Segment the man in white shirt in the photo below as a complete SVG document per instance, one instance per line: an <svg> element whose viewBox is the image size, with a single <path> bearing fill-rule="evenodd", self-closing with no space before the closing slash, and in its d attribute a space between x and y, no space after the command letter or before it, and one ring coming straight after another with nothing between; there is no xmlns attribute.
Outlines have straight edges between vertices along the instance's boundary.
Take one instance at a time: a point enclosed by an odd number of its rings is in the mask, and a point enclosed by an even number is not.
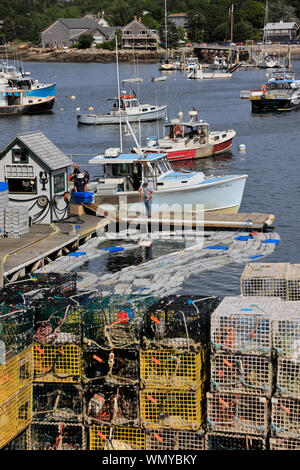
<svg viewBox="0 0 300 470"><path fill-rule="evenodd" d="M139 190L140 194L143 196L147 211L147 217L150 218L151 218L151 208L152 198L153 194L154 194L152 185L146 181L144 181L140 187Z"/></svg>

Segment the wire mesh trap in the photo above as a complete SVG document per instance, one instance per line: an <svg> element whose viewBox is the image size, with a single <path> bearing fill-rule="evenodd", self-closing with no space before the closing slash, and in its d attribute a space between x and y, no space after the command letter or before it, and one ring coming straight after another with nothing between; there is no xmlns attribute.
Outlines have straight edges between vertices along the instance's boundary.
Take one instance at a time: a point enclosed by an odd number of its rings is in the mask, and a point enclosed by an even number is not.
<svg viewBox="0 0 300 470"><path fill-rule="evenodd" d="M286 396L300 399L300 357L295 360L283 357L279 357L278 362L277 371L276 386L277 394L281 396Z"/></svg>
<svg viewBox="0 0 300 470"><path fill-rule="evenodd" d="M241 294L244 296L264 296L279 297L284 300L287 300L287 275L290 267L289 263L248 263L245 267L240 280L241 286Z"/></svg>
<svg viewBox="0 0 300 470"><path fill-rule="evenodd" d="M210 374L211 380L211 391L243 392L270 397L273 391L273 383L274 371L272 361L270 357L258 356L252 355L224 354L220 354L211 355L211 370Z"/></svg>
<svg viewBox="0 0 300 470"><path fill-rule="evenodd" d="M300 360L300 302L283 302L280 310L276 316L274 323L273 336L274 348L279 355L289 357L295 361Z"/></svg>
<svg viewBox="0 0 300 470"><path fill-rule="evenodd" d="M132 427L124 426L117 427L113 426L104 426L94 425L89 428L89 450L145 450L146 444L145 431L141 429Z"/></svg>
<svg viewBox="0 0 300 470"><path fill-rule="evenodd" d="M31 439L31 450L85 450L86 446L85 429L83 425L77 424L73 424L62 422L51 423L47 422L46 423L40 422L32 422L30 427Z"/></svg>
<svg viewBox="0 0 300 470"><path fill-rule="evenodd" d="M161 429L157 429L155 430L146 430L146 450L204 450L205 446L205 435L203 431L193 431Z"/></svg>
<svg viewBox="0 0 300 470"><path fill-rule="evenodd" d="M5 354L5 360L9 360L10 358L26 349L32 344L33 336L33 320L34 322L33 311L30 309L15 309L9 306L1 305L0 308L0 337L1 345L3 345Z"/></svg>
<svg viewBox="0 0 300 470"><path fill-rule="evenodd" d="M249 434L220 433L215 432L211 432L206 434L205 439L205 450L232 450L245 451L250 450L259 451L266 450L267 446L267 443L265 438L260 437Z"/></svg>
<svg viewBox="0 0 300 470"><path fill-rule="evenodd" d="M271 430L274 437L291 437L295 438L300 439L300 400L298 399L283 397L278 398L274 396L271 400L272 407L271 418Z"/></svg>
<svg viewBox="0 0 300 470"><path fill-rule="evenodd" d="M130 385L123 385L107 384L104 380L99 380L97 383L93 382L85 386L85 400L86 418L89 423L102 424L120 426L132 424L133 425L138 425L139 421L138 387Z"/></svg>
<svg viewBox="0 0 300 470"><path fill-rule="evenodd" d="M85 348L83 354L83 372L85 381L89 382L95 379L105 378L108 383L123 384L136 384L139 380L139 370L138 351L135 349L122 349L118 350L116 349L109 351L93 347L95 348Z"/></svg>
<svg viewBox="0 0 300 470"><path fill-rule="evenodd" d="M15 437L29 425L32 420L32 386L29 386L4 403L0 408L0 448L2 447Z"/></svg>
<svg viewBox="0 0 300 470"><path fill-rule="evenodd" d="M80 422L83 418L83 390L81 384L55 383L40 383L33 386L33 415L34 421L47 421Z"/></svg>
<svg viewBox="0 0 300 470"><path fill-rule="evenodd" d="M204 388L203 386L195 391L162 389L145 389L140 391L140 410L141 420L145 428L159 429L160 428L187 429L196 430L200 428L204 418Z"/></svg>
<svg viewBox="0 0 300 470"><path fill-rule="evenodd" d="M177 348L202 348L208 345L209 341L209 332L210 316L219 303L219 298L215 297L205 297L181 295L173 295L165 297L155 304L151 306L145 314L143 328L143 342L144 348L162 347Z"/></svg>
<svg viewBox="0 0 300 470"><path fill-rule="evenodd" d="M187 389L197 389L205 379L208 373L207 349L203 348L199 351L193 351L169 349L140 350L140 373L141 385L146 388L160 388Z"/></svg>
<svg viewBox="0 0 300 470"><path fill-rule="evenodd" d="M219 352L230 352L247 354L268 355L272 354L272 324L281 306L281 299L263 297L225 297L224 299L211 316L211 343L214 351Z"/></svg>
<svg viewBox="0 0 300 470"><path fill-rule="evenodd" d="M286 438L270 438L269 442L270 450L300 450L300 439Z"/></svg>
<svg viewBox="0 0 300 470"><path fill-rule="evenodd" d="M287 300L294 301L300 301L300 265L298 264L292 264L294 265L289 265L289 268L287 274Z"/></svg>
<svg viewBox="0 0 300 470"><path fill-rule="evenodd" d="M101 298L96 298L85 308L84 315L84 335L86 339L95 342L100 348L107 349L119 349L136 347L140 345L141 332L144 310L155 301L151 296L147 297L143 300L141 296L124 296L112 295Z"/></svg>
<svg viewBox="0 0 300 470"><path fill-rule="evenodd" d="M263 436L267 434L268 428L269 413L268 406L268 401L266 397L239 393L229 393L221 392L214 393L208 392L206 396L207 398L207 420L208 428L212 431L224 431L240 433L249 433Z"/></svg>
<svg viewBox="0 0 300 470"><path fill-rule="evenodd" d="M34 346L34 382L64 382L79 383L81 380L82 368L81 364L82 360L82 350L78 345L72 344L66 344L59 346L54 346L45 344L35 343Z"/></svg>
<svg viewBox="0 0 300 470"><path fill-rule="evenodd" d="M21 432L18 436L13 439L5 446L0 450L8 450L12 451L19 450L30 450L30 434L29 436L30 431L30 427L28 427L28 428Z"/></svg>

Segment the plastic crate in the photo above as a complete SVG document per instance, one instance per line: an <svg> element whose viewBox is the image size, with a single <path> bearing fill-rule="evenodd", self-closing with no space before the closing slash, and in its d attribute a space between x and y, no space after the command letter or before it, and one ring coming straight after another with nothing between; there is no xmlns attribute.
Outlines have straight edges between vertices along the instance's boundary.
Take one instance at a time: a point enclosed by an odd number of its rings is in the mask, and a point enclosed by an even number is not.
<svg viewBox="0 0 300 470"><path fill-rule="evenodd" d="M300 399L300 360L294 360L287 358L283 357L279 357L278 361L277 370L276 386L277 394L281 396L286 396Z"/></svg>
<svg viewBox="0 0 300 470"><path fill-rule="evenodd" d="M211 371L210 375L211 383L211 391L227 392L238 393L236 392L252 393L258 395L262 395L270 397L273 391L273 378L274 374L272 362L270 357L257 356L253 355L215 354L211 356Z"/></svg>
<svg viewBox="0 0 300 470"><path fill-rule="evenodd" d="M124 426L120 427L113 427L93 425L89 429L89 450L145 450L146 446L146 438L144 430L137 428Z"/></svg>
<svg viewBox="0 0 300 470"><path fill-rule="evenodd" d="M33 380L33 348L31 345L29 348L8 360L5 364L0 365L0 405L9 399L19 391L31 384Z"/></svg>
<svg viewBox="0 0 300 470"><path fill-rule="evenodd" d="M93 202L94 198L94 193L90 192L73 192L72 194L73 198L76 203L89 203Z"/></svg>
<svg viewBox="0 0 300 470"><path fill-rule="evenodd" d="M266 438L264 438L249 434L220 433L215 432L211 432L206 434L205 439L205 449L214 451L219 450L228 450L245 451L249 450L260 451L266 450L267 446Z"/></svg>
<svg viewBox="0 0 300 470"><path fill-rule="evenodd" d="M78 345L72 344L66 344L59 346L54 346L45 344L35 343L34 346L34 382L61 382L78 383L81 381L82 369L82 350Z"/></svg>
<svg viewBox="0 0 300 470"><path fill-rule="evenodd" d="M241 286L241 294L244 296L264 296L279 297L284 300L287 300L287 274L290 266L289 263L248 263L245 267L240 280Z"/></svg>
<svg viewBox="0 0 300 470"><path fill-rule="evenodd" d="M67 422L73 422L77 423L82 421L83 417L83 390L80 384L58 383L36 383L33 387L33 417L35 422L39 421L56 422L60 421Z"/></svg>
<svg viewBox="0 0 300 470"><path fill-rule="evenodd" d="M248 433L265 436L269 428L269 418L268 401L266 397L239 393L229 393L221 392L214 393L208 392L206 396L207 398L207 423L210 431L235 432L241 434Z"/></svg>
<svg viewBox="0 0 300 470"><path fill-rule="evenodd" d="M195 430L199 429L203 421L204 413L203 405L204 387L192 391L179 391L167 389L146 389L140 391L140 410L141 420L145 428L160 429L167 428L172 429L188 429Z"/></svg>
<svg viewBox="0 0 300 470"><path fill-rule="evenodd" d="M2 405L0 408L0 448L7 444L30 424L32 420L32 386L30 386L24 389Z"/></svg>
<svg viewBox="0 0 300 470"><path fill-rule="evenodd" d="M291 437L295 438L300 439L300 400L292 398L284 397L273 397L271 400L272 405L271 422L271 430L274 437Z"/></svg>
<svg viewBox="0 0 300 470"><path fill-rule="evenodd" d="M37 422L33 421L30 427L31 439L31 450L69 450L67 451L76 450L86 450L86 446L85 429L83 425L66 423L62 422L50 423Z"/></svg>
<svg viewBox="0 0 300 470"><path fill-rule="evenodd" d="M157 429L155 430L146 430L146 450L205 450L205 435L203 431L199 431L195 432L194 431L176 430Z"/></svg>
<svg viewBox="0 0 300 470"><path fill-rule="evenodd" d="M300 439L286 438L270 438L269 442L270 450L300 450Z"/></svg>
<svg viewBox="0 0 300 470"><path fill-rule="evenodd" d="M207 356L205 348L198 352L168 349L140 350L140 377L142 386L146 388L161 388L184 389L197 389L205 379L207 375L207 370L209 366L206 356Z"/></svg>

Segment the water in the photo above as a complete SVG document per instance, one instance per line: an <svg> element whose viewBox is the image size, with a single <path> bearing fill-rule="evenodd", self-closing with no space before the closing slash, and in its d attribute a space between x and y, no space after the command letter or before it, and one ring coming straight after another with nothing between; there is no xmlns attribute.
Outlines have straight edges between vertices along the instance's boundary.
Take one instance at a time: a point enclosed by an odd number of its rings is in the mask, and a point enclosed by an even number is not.
<svg viewBox="0 0 300 470"><path fill-rule="evenodd" d="M240 90L259 89L265 78L265 69L238 70L230 80L206 81L187 80L184 72L166 72L169 78L164 82L150 82L150 77L160 75L156 64L138 64L138 76L145 78L142 84L134 84L133 89L140 98L142 103L168 104L168 116L173 119L181 110L187 118L187 112L194 107L198 110L200 119L208 120L213 130L235 129L237 133L231 152L225 155L189 162L186 166L200 170L207 174L249 174L240 211L273 213L275 217L275 228L282 240L273 255L267 258L268 262L283 262L300 263L299 207L300 195L299 130L300 114L298 110L280 114L252 115L250 101L240 99ZM1 119L0 138L1 146L6 145L16 134L38 130L43 131L64 153L73 155L73 160L89 170L91 177L100 175L100 168L88 165L89 156L101 153L108 147L120 147L119 126L77 126L76 108L80 107L82 112L88 112L88 107L93 106L96 112L108 112L111 102L107 100L117 95L116 64L25 63L25 69L42 82L57 82L57 96L53 115L7 117ZM239 279L244 266L231 265L217 272L206 273L190 279L184 290L189 293L231 295L239 295ZM107 272L125 265L142 261L144 256L140 251L124 259L119 255L112 254L103 270ZM162 135L162 124L153 123L142 124L142 144L147 136ZM134 76L134 67L130 64L120 64L120 80ZM158 245L153 249L155 257L167 251L165 243L154 242ZM135 145L130 136L123 136L123 150L128 150ZM296 78L300 78L300 61L293 60L293 69L296 73ZM99 271L99 265L94 261L85 267L94 272ZM247 151L243 154L238 151L238 144L246 144ZM180 249L180 243L176 246L169 244L169 250ZM139 138L139 125L133 125L134 129ZM125 87L129 92L129 83Z"/></svg>

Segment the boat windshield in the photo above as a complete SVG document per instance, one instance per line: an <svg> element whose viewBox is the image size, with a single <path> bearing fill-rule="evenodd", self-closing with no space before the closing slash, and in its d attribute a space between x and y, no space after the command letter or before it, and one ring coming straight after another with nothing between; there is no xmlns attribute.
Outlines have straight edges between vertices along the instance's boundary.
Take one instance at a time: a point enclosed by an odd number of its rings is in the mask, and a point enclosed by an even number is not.
<svg viewBox="0 0 300 470"><path fill-rule="evenodd" d="M161 174L163 174L169 171L171 171L171 167L169 163L165 157L162 158L157 160L156 159L156 164L158 169Z"/></svg>
<svg viewBox="0 0 300 470"><path fill-rule="evenodd" d="M266 84L268 90L289 90L291 89L290 82L271 82Z"/></svg>

